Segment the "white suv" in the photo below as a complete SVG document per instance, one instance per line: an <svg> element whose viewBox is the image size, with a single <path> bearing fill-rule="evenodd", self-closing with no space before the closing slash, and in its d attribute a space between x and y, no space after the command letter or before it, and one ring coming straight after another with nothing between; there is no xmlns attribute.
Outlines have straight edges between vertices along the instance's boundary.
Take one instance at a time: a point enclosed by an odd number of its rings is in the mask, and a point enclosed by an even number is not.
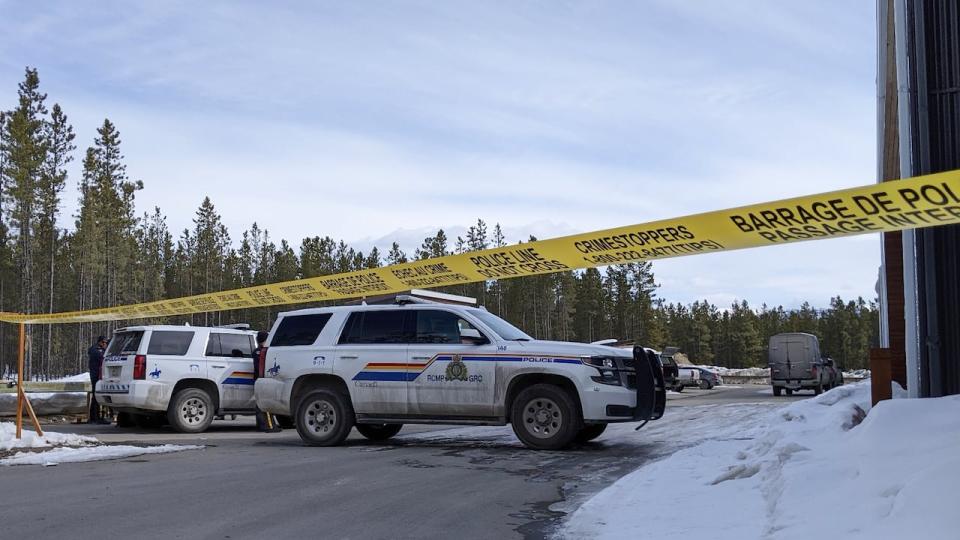
<svg viewBox="0 0 960 540"><path fill-rule="evenodd" d="M608 423L657 419L664 413L665 393L659 360L637 347L634 353L596 345L536 340L482 308L434 303L400 303L396 305L366 305L298 310L279 314L259 359L264 377L256 381L255 394L259 408L280 415L293 415L300 436L307 444L324 446L341 444L354 426L365 437L379 441L397 434L404 423L499 425L511 423L521 442L534 449L559 449L575 441L587 441L600 435Z"/></svg>
<svg viewBox="0 0 960 540"><path fill-rule="evenodd" d="M251 414L255 413L253 359L255 332L224 327L156 326L134 326L116 330L105 353L100 379L95 388L97 397L103 404L123 413L131 414L139 425L157 425L165 418L177 431L194 433L206 431L215 416L225 414Z"/></svg>

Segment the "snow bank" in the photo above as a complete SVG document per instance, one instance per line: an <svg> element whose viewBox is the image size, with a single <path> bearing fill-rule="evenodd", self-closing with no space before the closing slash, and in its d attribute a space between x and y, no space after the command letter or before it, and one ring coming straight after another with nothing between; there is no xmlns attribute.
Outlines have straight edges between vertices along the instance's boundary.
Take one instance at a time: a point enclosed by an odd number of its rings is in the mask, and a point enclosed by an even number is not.
<svg viewBox="0 0 960 540"><path fill-rule="evenodd" d="M15 438L16 432L16 425L11 422L0 422L0 451L7 451L18 448L42 448L58 446L81 446L99 444L98 440L92 437L72 434L63 434L52 432L45 432L43 437L38 436L33 430L22 429L22 437L19 441Z"/></svg>
<svg viewBox="0 0 960 540"><path fill-rule="evenodd" d="M64 434L45 431L43 438L31 430L23 429L21 439L15 439L16 427L13 422L0 422L0 455L15 449L50 449L39 452L33 451L18 452L12 456L0 459L0 465L56 465L60 463L66 463L114 459L145 454L166 453L200 449L204 446L182 445L166 445L141 447L116 445L103 445L94 437L72 434Z"/></svg>
<svg viewBox="0 0 960 540"><path fill-rule="evenodd" d="M79 374L65 377L52 380L48 382L90 382L90 377L89 372Z"/></svg>
<svg viewBox="0 0 960 540"><path fill-rule="evenodd" d="M795 403L767 414L756 426L745 428L737 439L710 440L635 471L592 498L571 516L560 535L565 538L694 538L729 539L755 538L790 539L829 538L957 538L954 513L956 487L960 478L960 396L921 400L897 399L880 403L864 420L870 401L870 383L839 387L815 398ZM685 510L710 519L676 519ZM896 385L895 396L905 395Z"/></svg>
<svg viewBox="0 0 960 540"><path fill-rule="evenodd" d="M202 446L188 445L166 445L142 447L120 445L110 446L99 446L75 448L64 447L38 453L34 452L19 452L10 458L0 459L0 466L25 465L35 465L50 466L62 463L72 463L124 458L147 454L169 453L190 450L202 449Z"/></svg>

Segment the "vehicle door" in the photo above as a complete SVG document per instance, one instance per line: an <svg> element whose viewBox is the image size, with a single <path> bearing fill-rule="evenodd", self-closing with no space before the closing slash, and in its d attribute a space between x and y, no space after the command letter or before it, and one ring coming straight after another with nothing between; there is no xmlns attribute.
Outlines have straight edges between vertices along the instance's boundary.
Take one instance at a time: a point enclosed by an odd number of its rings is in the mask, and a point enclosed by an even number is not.
<svg viewBox="0 0 960 540"><path fill-rule="evenodd" d="M790 339L783 344L786 351L786 379L793 380L809 379L811 376L811 369L813 365L807 341L803 339Z"/></svg>
<svg viewBox="0 0 960 540"><path fill-rule="evenodd" d="M220 386L221 400L221 410L253 410L255 406L253 390L254 386L253 356L254 340L252 334L236 332L231 333L210 331L205 353L210 376Z"/></svg>
<svg viewBox="0 0 960 540"><path fill-rule="evenodd" d="M144 330L133 330L117 332L110 341L105 353L101 376L101 393L112 393L125 394L129 392L130 383L134 380L134 364L135 355L139 352L144 334Z"/></svg>
<svg viewBox="0 0 960 540"><path fill-rule="evenodd" d="M409 347L408 379L411 413L435 416L470 417L489 417L494 415L497 359L495 345L466 319L456 312L439 309L412 309L415 326L414 340Z"/></svg>
<svg viewBox="0 0 960 540"><path fill-rule="evenodd" d="M341 333L334 355L336 370L347 381L355 413L382 416L408 414L407 397L407 351L412 329L407 310L399 309L357 311L350 314Z"/></svg>

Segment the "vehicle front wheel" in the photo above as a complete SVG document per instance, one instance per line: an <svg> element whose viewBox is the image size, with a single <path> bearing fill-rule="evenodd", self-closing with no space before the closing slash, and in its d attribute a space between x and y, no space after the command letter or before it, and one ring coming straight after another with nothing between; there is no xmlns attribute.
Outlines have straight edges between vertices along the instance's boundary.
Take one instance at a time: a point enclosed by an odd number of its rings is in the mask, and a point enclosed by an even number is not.
<svg viewBox="0 0 960 540"><path fill-rule="evenodd" d="M359 433L368 439L375 441L384 441L396 435L402 428L404 424L357 424L355 427Z"/></svg>
<svg viewBox="0 0 960 540"><path fill-rule="evenodd" d="M683 391L684 387L683 385L677 385L674 389L674 391L679 393Z"/></svg>
<svg viewBox="0 0 960 540"><path fill-rule="evenodd" d="M778 386L774 386L773 389L773 395L776 396L781 396L782 390L782 388Z"/></svg>
<svg viewBox="0 0 960 540"><path fill-rule="evenodd" d="M184 388L174 395L169 406L167 416L172 427L177 431L185 433L199 433L207 430L212 422L216 411L213 400L205 390L198 388Z"/></svg>
<svg viewBox="0 0 960 540"><path fill-rule="evenodd" d="M355 417L349 398L331 388L319 388L308 393L300 400L295 421L297 432L305 443L312 446L335 446L341 444L348 436L355 423Z"/></svg>
<svg viewBox="0 0 960 540"><path fill-rule="evenodd" d="M549 384L535 384L521 391L514 401L511 410L511 424L516 435L527 447L539 450L555 450L563 448L570 444L581 429L582 424L577 407L573 399L567 391L555 385Z"/></svg>
<svg viewBox="0 0 960 540"><path fill-rule="evenodd" d="M604 432L607 427L607 423L602 423L600 424L588 424L578 431L574 439L575 442L580 443L584 443L597 438Z"/></svg>
<svg viewBox="0 0 960 540"><path fill-rule="evenodd" d="M705 390L709 390L713 388L713 386L710 382L710 381L705 380L701 380L698 385L700 389Z"/></svg>

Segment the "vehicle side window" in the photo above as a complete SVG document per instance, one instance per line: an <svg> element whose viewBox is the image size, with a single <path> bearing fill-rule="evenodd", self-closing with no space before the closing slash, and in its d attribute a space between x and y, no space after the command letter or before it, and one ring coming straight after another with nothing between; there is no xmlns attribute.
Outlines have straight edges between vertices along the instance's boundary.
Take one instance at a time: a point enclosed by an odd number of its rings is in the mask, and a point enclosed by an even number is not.
<svg viewBox="0 0 960 540"><path fill-rule="evenodd" d="M248 358L252 357L253 351L251 344L251 338L245 334L211 333L205 354L207 356L221 357Z"/></svg>
<svg viewBox="0 0 960 540"><path fill-rule="evenodd" d="M211 333L209 336L207 346L205 353L205 356L212 357L216 357L221 356L221 351L220 334L215 333Z"/></svg>
<svg viewBox="0 0 960 540"><path fill-rule="evenodd" d="M408 343L410 339L410 332L406 332L405 325L407 312L396 310L357 312L351 314L339 341L342 344L385 344Z"/></svg>
<svg viewBox="0 0 960 540"><path fill-rule="evenodd" d="M461 344L461 329L475 329L470 323L456 314L447 311L435 310L416 310L416 332L413 343L436 343Z"/></svg>
<svg viewBox="0 0 960 540"><path fill-rule="evenodd" d="M147 354L156 355L161 355L182 356L186 354L190 346L194 335L194 331L152 331L150 339Z"/></svg>
<svg viewBox="0 0 960 540"><path fill-rule="evenodd" d="M276 331L269 345L270 347L285 346L312 345L331 317L330 313L313 314L290 316L284 317Z"/></svg>
<svg viewBox="0 0 960 540"><path fill-rule="evenodd" d="M251 341L248 335L244 334L228 333L220 334L221 351L221 355L236 358L251 358L253 354L253 350L251 346Z"/></svg>
<svg viewBox="0 0 960 540"><path fill-rule="evenodd" d="M109 343L105 355L109 356L113 355L130 354L135 354L139 348L141 340L143 335L143 331L131 331L129 332L123 332L115 334Z"/></svg>

